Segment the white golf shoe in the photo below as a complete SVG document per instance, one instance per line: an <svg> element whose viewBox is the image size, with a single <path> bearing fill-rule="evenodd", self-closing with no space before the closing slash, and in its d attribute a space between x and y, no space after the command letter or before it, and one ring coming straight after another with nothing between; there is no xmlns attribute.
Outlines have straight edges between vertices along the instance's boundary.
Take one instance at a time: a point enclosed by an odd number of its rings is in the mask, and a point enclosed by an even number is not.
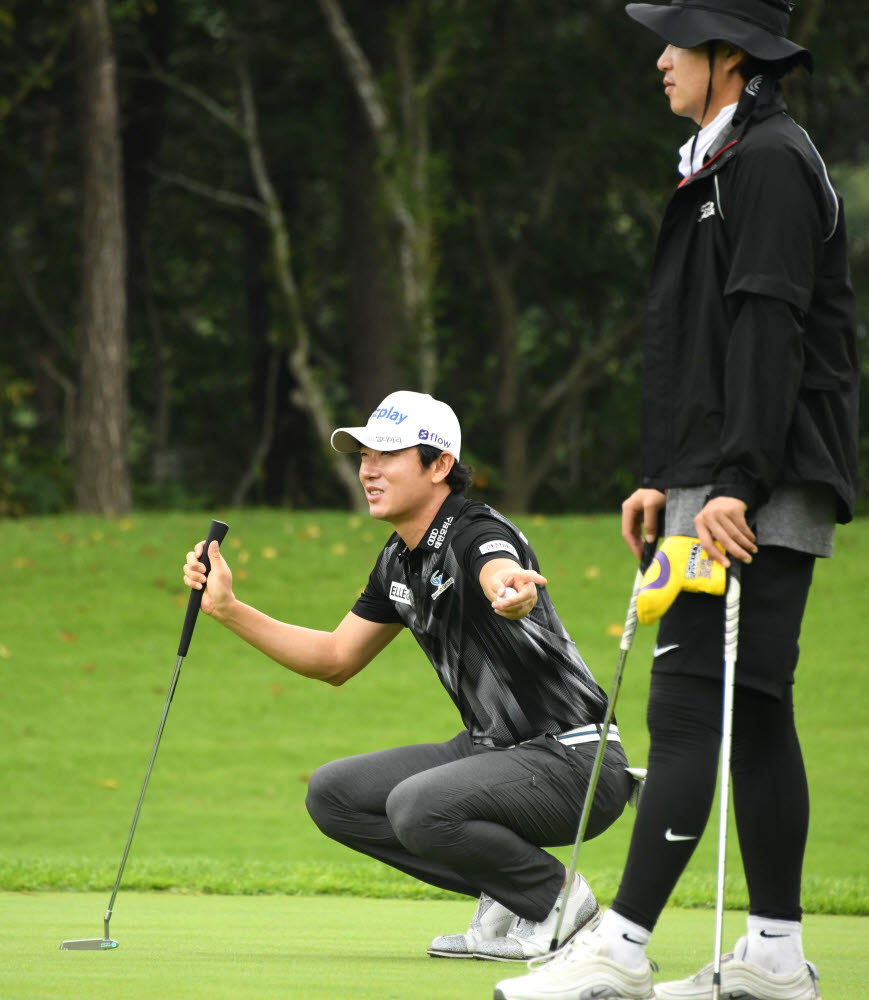
<svg viewBox="0 0 869 1000"><path fill-rule="evenodd" d="M600 917L600 910L594 895L587 882L577 872L570 892L561 891L553 908L545 919L536 923L516 916L506 935L479 942L476 947L475 957L486 960L523 962L548 954L562 905L566 907L559 936L562 944L568 941L581 929L595 927Z"/></svg>
<svg viewBox="0 0 869 1000"><path fill-rule="evenodd" d="M820 1000L817 969L807 961L792 973L784 975L773 974L754 964L744 961L747 939L743 937L738 940L733 953L723 955L721 961L721 981L720 1000ZM713 971L713 963L709 963L691 978L656 985L655 994L656 1000L707 1000L711 995Z"/></svg>
<svg viewBox="0 0 869 1000"><path fill-rule="evenodd" d="M428 949L428 954L434 957L461 958L474 958L475 948L482 943L504 937L516 916L512 912L484 893L482 893L467 932L463 934L442 935L435 938Z"/></svg>
<svg viewBox="0 0 869 1000"><path fill-rule="evenodd" d="M532 963L528 974L499 982L494 990L494 1000L603 1000L608 997L623 1000L653 1000L651 964L646 960L641 968L633 969L625 967L613 961L609 956L609 946L596 931L583 931L550 959Z"/></svg>

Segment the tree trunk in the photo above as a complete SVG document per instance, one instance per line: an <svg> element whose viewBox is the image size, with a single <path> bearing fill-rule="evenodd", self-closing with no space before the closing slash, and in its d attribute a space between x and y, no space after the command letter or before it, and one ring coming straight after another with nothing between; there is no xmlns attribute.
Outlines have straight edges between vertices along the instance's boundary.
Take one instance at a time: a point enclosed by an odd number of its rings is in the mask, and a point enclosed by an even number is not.
<svg viewBox="0 0 869 1000"><path fill-rule="evenodd" d="M124 206L115 61L106 0L86 0L81 7L77 22L82 180L82 270L80 320L80 369L77 402L74 463L76 507L80 510L114 515L127 511L132 503L126 454L127 376Z"/></svg>
<svg viewBox="0 0 869 1000"><path fill-rule="evenodd" d="M380 399L408 382L406 368L399 362L403 358L401 289L395 275L395 239L379 194L379 180L374 165L376 151L358 113L352 122L348 142L344 195L344 228L347 250L350 352L352 359L349 375L352 401L362 423Z"/></svg>

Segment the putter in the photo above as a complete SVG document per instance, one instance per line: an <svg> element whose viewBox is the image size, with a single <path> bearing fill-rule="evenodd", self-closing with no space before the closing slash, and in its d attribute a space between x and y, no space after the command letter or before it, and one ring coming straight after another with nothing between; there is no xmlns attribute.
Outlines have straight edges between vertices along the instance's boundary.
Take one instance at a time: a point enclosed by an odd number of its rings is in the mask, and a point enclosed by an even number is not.
<svg viewBox="0 0 869 1000"><path fill-rule="evenodd" d="M732 723L735 676L739 630L740 591L740 563L732 558L725 601L724 644L724 662L720 794L716 916L712 987L712 1000L720 1000L721 982L721 966L723 931L727 828L732 736Z"/></svg>
<svg viewBox="0 0 869 1000"><path fill-rule="evenodd" d="M73 939L62 941L60 950L111 950L118 948L118 942L110 937L110 922L114 903L122 877L151 773L179 676L182 662L188 651L203 594L203 590L192 590L190 594L176 661L150 757L108 906L104 916L104 933L102 938ZM201 559L206 567L206 574L211 570L207 552L210 543L215 540L222 542L228 530L228 525L218 520L212 520Z"/></svg>
<svg viewBox="0 0 869 1000"><path fill-rule="evenodd" d="M651 563L655 553L656 541L645 541L643 547L640 563L636 574L620 644L620 652L602 725L600 739L583 805L576 837L567 873L565 884L566 889L571 886L576 872L580 847L585 835L607 743L608 735L620 689L627 655L630 650L637 627L637 600L643 576ZM566 907L561 905L549 952L557 952Z"/></svg>

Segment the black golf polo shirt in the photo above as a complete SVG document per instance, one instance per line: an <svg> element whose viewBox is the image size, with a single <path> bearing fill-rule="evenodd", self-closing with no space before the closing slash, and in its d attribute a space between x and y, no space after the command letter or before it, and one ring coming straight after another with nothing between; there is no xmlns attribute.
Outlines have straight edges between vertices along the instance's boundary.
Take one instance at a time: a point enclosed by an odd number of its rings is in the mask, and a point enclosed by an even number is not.
<svg viewBox="0 0 869 1000"><path fill-rule="evenodd" d="M377 623L402 624L409 628L430 660L474 740L491 740L495 746L507 746L544 734L556 734L582 724L603 721L607 697L595 681L555 611L545 586L538 588L538 603L530 614L516 622L496 615L479 582L480 569L489 559L512 558L524 568L539 570L536 556L518 527L487 505L450 494L417 547L410 551L396 532L391 536L380 554L365 589L351 611L360 617Z"/></svg>

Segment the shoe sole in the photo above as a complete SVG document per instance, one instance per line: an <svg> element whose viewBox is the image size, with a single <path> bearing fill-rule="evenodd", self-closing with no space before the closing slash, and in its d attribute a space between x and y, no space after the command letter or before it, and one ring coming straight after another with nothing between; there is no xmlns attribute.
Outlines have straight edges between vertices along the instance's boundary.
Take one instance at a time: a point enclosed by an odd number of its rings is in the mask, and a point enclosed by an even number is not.
<svg viewBox="0 0 869 1000"><path fill-rule="evenodd" d="M452 952L429 949L427 953L430 957L437 958L468 959L472 959L476 957L474 953L470 952Z"/></svg>

